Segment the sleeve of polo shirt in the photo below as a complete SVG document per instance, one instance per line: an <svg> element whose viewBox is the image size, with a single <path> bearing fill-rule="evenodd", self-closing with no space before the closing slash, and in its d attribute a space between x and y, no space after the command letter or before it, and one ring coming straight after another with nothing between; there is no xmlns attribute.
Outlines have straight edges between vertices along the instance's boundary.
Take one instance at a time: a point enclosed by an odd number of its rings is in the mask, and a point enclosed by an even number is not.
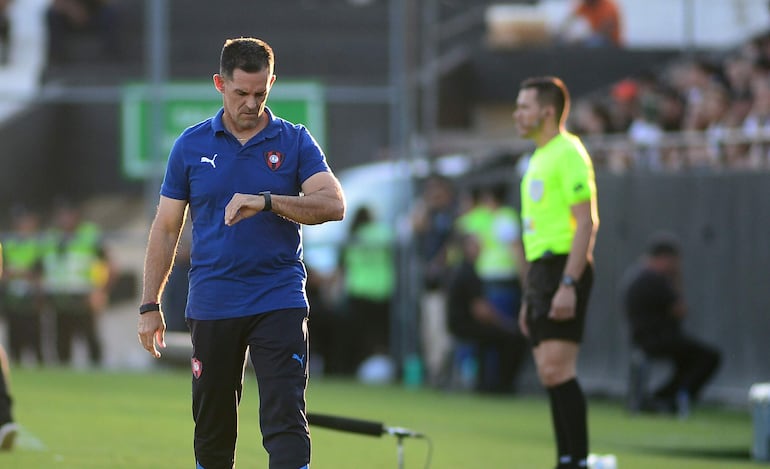
<svg viewBox="0 0 770 469"><path fill-rule="evenodd" d="M571 148L566 158L562 167L562 190L566 201L571 205L581 203L591 199L592 195L591 182L590 178L592 173L589 156L580 152L577 148Z"/></svg>
<svg viewBox="0 0 770 469"><path fill-rule="evenodd" d="M303 126L300 133L299 150L300 156L299 171L300 183L304 183L308 178L317 173L322 172L331 172L327 162L323 151L308 130Z"/></svg>
<svg viewBox="0 0 770 469"><path fill-rule="evenodd" d="M184 154L182 138L178 138L174 144L170 153L163 182L161 186L161 195L170 198L178 200L189 200L189 185L184 162Z"/></svg>

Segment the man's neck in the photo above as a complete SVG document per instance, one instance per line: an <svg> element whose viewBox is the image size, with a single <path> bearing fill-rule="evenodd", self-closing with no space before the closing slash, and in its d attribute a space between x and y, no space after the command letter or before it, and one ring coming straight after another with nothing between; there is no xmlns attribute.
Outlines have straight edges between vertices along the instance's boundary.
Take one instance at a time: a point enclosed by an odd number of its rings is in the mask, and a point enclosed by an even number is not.
<svg viewBox="0 0 770 469"><path fill-rule="evenodd" d="M537 148L541 148L548 144L552 139L559 135L560 129L557 128L545 130L537 136L534 140L535 144L536 144Z"/></svg>

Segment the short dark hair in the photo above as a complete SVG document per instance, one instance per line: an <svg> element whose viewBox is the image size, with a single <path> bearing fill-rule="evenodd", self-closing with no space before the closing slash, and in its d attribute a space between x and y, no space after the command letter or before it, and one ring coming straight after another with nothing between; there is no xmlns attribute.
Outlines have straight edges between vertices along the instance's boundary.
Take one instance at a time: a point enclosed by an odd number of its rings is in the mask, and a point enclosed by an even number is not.
<svg viewBox="0 0 770 469"><path fill-rule="evenodd" d="M668 232L658 232L653 235L648 243L647 251L648 255L653 257L666 256L677 257L680 253L680 245L678 237L672 233Z"/></svg>
<svg viewBox="0 0 770 469"><path fill-rule="evenodd" d="M225 77L232 78L235 69L240 69L249 73L259 72L266 69L272 74L274 70L274 54L272 49L267 43L260 39L245 37L226 40L222 49L220 59L220 74Z"/></svg>
<svg viewBox="0 0 770 469"><path fill-rule="evenodd" d="M569 92L565 84L560 78L551 76L545 76L541 77L534 77L524 80L521 84L520 89L535 89L537 92L537 100L540 106L554 106L556 113L557 123L561 124L569 113L570 105L570 97Z"/></svg>

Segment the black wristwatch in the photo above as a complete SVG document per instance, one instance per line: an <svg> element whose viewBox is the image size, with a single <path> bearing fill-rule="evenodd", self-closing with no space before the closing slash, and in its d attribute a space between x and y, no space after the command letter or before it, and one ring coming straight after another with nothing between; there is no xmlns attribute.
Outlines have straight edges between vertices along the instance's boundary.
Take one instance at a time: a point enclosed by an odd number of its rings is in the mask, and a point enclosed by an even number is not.
<svg viewBox="0 0 770 469"><path fill-rule="evenodd" d="M561 284L568 287L572 287L574 288L576 286L577 282L572 276L568 275L564 274L566 275L563 275L561 280Z"/></svg>
<svg viewBox="0 0 770 469"><path fill-rule="evenodd" d="M263 191L258 193L264 197L264 206L263 211L272 211L272 207L271 192L269 191Z"/></svg>
<svg viewBox="0 0 770 469"><path fill-rule="evenodd" d="M150 302L152 303L148 303L142 304L139 308L139 313L140 315L153 311L160 311L160 304L158 303Z"/></svg>

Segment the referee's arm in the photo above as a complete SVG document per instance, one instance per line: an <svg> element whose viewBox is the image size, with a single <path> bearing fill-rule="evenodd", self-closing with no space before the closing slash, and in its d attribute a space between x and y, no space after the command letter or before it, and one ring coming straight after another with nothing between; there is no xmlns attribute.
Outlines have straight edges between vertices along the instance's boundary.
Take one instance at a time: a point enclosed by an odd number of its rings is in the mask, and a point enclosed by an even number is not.
<svg viewBox="0 0 770 469"><path fill-rule="evenodd" d="M588 262L592 260L595 235L598 229L598 221L594 215L592 199L571 206L571 212L576 221L576 229L563 274L571 276L572 278L579 279L583 273Z"/></svg>
<svg viewBox="0 0 770 469"><path fill-rule="evenodd" d="M595 217L595 209L591 199L571 206L571 212L576 221L576 229L563 273L563 275L578 279L582 276L587 264L591 260L595 235L598 228L598 217ZM551 319L559 321L574 319L577 298L574 286L560 285L552 300L549 315Z"/></svg>

